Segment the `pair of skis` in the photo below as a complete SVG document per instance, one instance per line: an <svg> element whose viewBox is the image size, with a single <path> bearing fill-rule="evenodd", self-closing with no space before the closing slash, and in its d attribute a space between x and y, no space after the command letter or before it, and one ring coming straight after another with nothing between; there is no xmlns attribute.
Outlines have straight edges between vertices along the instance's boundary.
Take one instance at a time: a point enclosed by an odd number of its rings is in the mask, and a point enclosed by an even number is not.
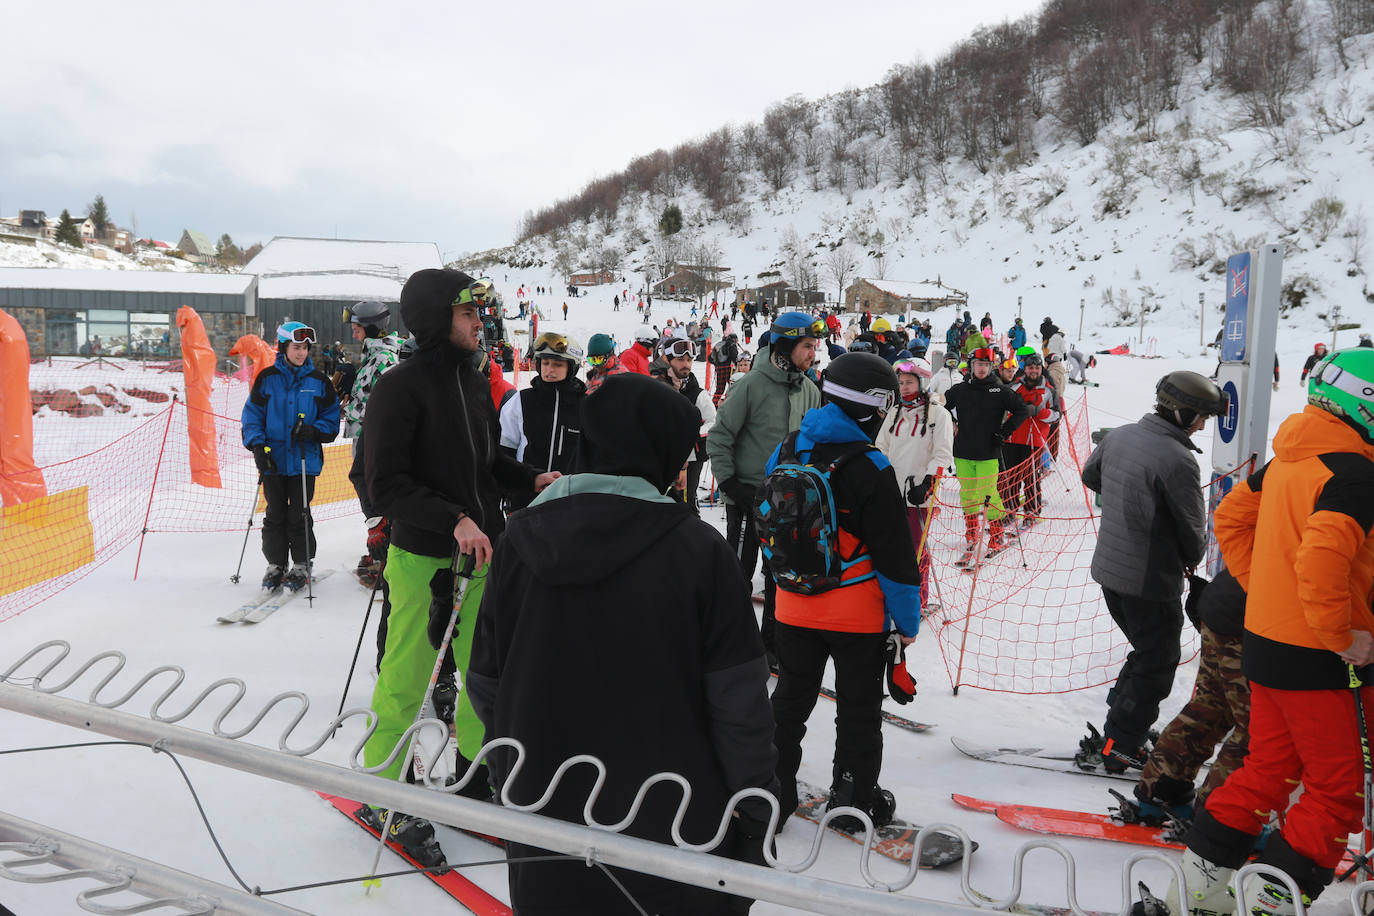
<svg viewBox="0 0 1374 916"><path fill-rule="evenodd" d="M275 589L261 589L256 597L229 612L218 617L217 621L221 623L242 623L253 624L261 622L298 596L305 593L307 589L303 586L294 590L283 587ZM317 583L329 577L334 570L327 569L317 572L312 578L313 583Z"/></svg>

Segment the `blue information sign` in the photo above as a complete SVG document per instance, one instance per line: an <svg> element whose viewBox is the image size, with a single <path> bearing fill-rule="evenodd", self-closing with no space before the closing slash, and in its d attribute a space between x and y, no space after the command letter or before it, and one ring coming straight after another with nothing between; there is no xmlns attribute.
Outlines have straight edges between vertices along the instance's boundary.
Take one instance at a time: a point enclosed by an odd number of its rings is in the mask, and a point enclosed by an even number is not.
<svg viewBox="0 0 1374 916"><path fill-rule="evenodd" d="M1251 254L1247 251L1232 255L1227 261L1227 287L1226 312L1221 345L1221 358L1223 362L1240 362L1246 359L1247 327L1251 282Z"/></svg>
<svg viewBox="0 0 1374 916"><path fill-rule="evenodd" d="M1219 434L1224 442L1229 444L1234 438L1238 429L1239 409L1239 395L1234 381L1227 381L1221 389L1226 399L1226 414L1217 420Z"/></svg>

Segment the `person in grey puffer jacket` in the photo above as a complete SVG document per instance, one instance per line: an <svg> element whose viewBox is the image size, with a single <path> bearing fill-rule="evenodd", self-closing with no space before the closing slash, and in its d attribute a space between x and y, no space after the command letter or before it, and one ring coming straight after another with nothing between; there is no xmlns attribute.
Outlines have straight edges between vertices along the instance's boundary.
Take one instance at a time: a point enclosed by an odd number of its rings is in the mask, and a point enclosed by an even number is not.
<svg viewBox="0 0 1374 916"><path fill-rule="evenodd" d="M815 358L818 339L824 331L824 324L800 312L783 313L770 327L771 341L767 351L763 351L750 372L732 385L730 396L722 402L706 440L706 451L719 486L726 499L726 541L737 554L745 580L752 581L759 545L752 518L756 492L765 475L765 466L774 449L789 432L799 429L803 414L820 404L820 389L805 375ZM772 663L773 657L773 581L765 575L765 599L760 635Z"/></svg>
<svg viewBox="0 0 1374 916"><path fill-rule="evenodd" d="M1204 559L1207 513L1190 435L1201 430L1209 417L1224 413L1226 400L1216 385L1196 372L1172 371L1157 384L1157 409L1137 422L1113 430L1090 455L1081 473L1084 485L1102 495L1102 515L1090 575L1101 585L1108 610L1133 647L1108 695L1108 712L1101 736L1085 738L1077 761L1082 768L1123 772L1131 759L1143 764L1147 736L1158 715L1160 702L1167 698L1179 660L1183 613L1180 600L1186 576Z"/></svg>

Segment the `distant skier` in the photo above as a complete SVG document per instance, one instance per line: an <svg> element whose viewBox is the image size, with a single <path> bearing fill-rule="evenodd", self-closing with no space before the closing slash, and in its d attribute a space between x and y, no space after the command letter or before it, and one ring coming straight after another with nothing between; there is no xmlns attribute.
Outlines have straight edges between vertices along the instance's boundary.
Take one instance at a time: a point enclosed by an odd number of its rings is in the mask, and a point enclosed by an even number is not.
<svg viewBox="0 0 1374 916"><path fill-rule="evenodd" d="M261 586L266 589L288 588L295 591L307 586L308 566L316 550L310 506L316 479L324 467L322 444L332 442L339 434L340 408L331 383L309 360L310 347L316 340L315 330L300 322L290 320L277 329L277 357L273 365L257 375L241 415L243 445L253 453L267 506L262 525L262 551L268 563ZM286 571L288 555L294 565Z"/></svg>
<svg viewBox="0 0 1374 916"><path fill-rule="evenodd" d="M1079 384L1087 384L1086 371L1090 359L1080 351L1075 344L1071 346L1068 352L1068 362L1069 368L1067 381Z"/></svg>
<svg viewBox="0 0 1374 916"><path fill-rule="evenodd" d="M1328 350L1326 344L1322 342L1317 342L1314 347L1314 352L1308 356L1304 364L1300 377L1300 386L1306 386L1308 376L1317 363L1326 357Z"/></svg>
<svg viewBox="0 0 1374 916"><path fill-rule="evenodd" d="M1008 334L1010 348L1013 352L1026 343L1026 330L1022 320L1019 316L1015 321L1014 325L1009 329Z"/></svg>

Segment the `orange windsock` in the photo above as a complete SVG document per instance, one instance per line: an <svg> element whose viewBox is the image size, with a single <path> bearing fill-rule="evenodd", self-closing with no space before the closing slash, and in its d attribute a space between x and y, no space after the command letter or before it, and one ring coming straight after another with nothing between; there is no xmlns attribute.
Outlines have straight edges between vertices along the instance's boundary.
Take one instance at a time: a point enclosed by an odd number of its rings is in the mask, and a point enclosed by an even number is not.
<svg viewBox="0 0 1374 916"><path fill-rule="evenodd" d="M33 449L32 401L29 389L29 349L25 333L15 318L0 309L0 501L5 506L13 506L46 496L47 492L42 474L34 463Z"/></svg>
<svg viewBox="0 0 1374 916"><path fill-rule="evenodd" d="M222 486L219 473L214 418L211 408L211 389L215 371L216 358L200 318L195 310L187 305L177 309L176 322L180 332L187 405L189 446L189 462L193 482L205 487L218 488Z"/></svg>
<svg viewBox="0 0 1374 916"><path fill-rule="evenodd" d="M277 350L259 336L250 334L240 337L229 351L230 356L247 356L252 364L252 370L250 382L255 381L258 375L266 368L274 364L277 354Z"/></svg>

